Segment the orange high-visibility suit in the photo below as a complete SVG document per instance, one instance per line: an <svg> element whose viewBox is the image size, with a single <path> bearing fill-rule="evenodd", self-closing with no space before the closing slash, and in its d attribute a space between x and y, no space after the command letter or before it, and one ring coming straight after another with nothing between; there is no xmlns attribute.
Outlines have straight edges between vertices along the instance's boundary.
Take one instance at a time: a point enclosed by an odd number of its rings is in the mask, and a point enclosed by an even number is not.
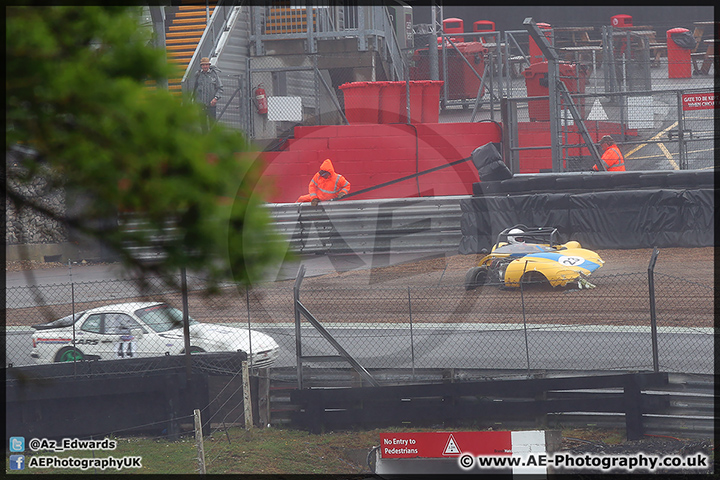
<svg viewBox="0 0 720 480"><path fill-rule="evenodd" d="M309 184L308 189L309 193L298 198L296 202L312 202L315 198L319 201L330 200L336 198L340 198L348 194L350 190L350 183L341 175L336 173L330 159L325 159L319 170L329 172L330 175L326 178L322 177L319 172L315 174Z"/></svg>
<svg viewBox="0 0 720 480"><path fill-rule="evenodd" d="M626 171L625 167L624 158L619 149L618 145L612 145L606 149L601 158L601 159L605 164L607 171ZM597 165L593 166L593 170L598 170Z"/></svg>

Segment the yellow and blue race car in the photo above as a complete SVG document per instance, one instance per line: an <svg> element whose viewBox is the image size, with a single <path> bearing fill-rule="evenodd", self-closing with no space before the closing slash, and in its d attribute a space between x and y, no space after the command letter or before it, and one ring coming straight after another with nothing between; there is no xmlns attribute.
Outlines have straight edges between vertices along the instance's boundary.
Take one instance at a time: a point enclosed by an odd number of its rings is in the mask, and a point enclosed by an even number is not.
<svg viewBox="0 0 720 480"><path fill-rule="evenodd" d="M467 273L465 279L465 290L472 290L483 285L498 285L508 288L514 288L533 283L548 284L554 287L563 287L590 288L595 287L586 278L605 263L596 252L582 248L578 241L569 241L563 244L558 243L559 234L555 227L529 227L520 224L506 229L499 233L497 240L490 253L484 256L476 267L471 268Z"/></svg>

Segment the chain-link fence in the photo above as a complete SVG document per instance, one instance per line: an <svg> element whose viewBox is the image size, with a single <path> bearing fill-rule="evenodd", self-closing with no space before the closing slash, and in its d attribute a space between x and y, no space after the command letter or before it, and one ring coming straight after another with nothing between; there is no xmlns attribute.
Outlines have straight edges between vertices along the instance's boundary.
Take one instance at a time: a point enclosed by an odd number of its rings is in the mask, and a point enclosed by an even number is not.
<svg viewBox="0 0 720 480"><path fill-rule="evenodd" d="M280 50L248 59L246 76L227 77L226 92L238 94L218 109L220 120L244 131L249 138L269 141L269 150L280 146L297 125L333 125L351 123L400 123L420 121L432 108L415 98L410 88L384 91L382 83L394 81L399 73L408 81L441 81L437 122L501 121L507 133L507 161L514 173L589 170L592 166L592 156L567 100L549 98L550 64L526 29L445 34L415 34L414 44L391 60L379 43L376 50L338 52L324 48L313 53ZM586 27L555 27L541 30L559 61L558 80L565 85L586 131L594 143L605 134L613 135L625 157L627 170L707 169L713 167L715 105L713 80L714 76L713 32L691 32L668 25L625 27L602 26ZM355 105L346 104L348 83L366 89L361 93L353 92ZM553 122L558 122L557 148L548 136ZM259 88L269 104L264 111L257 100ZM363 118L363 108L374 117ZM394 115L381 116L386 110ZM412 110L422 109L422 116Z"/></svg>
<svg viewBox="0 0 720 480"><path fill-rule="evenodd" d="M625 154L627 170L713 169L715 105L713 79L713 56L702 53L713 44L714 38L693 37L688 31L668 35L668 40L655 38L664 27L654 30L644 26L631 29L559 27L545 30L551 50L558 55L558 81L565 85L586 132L595 142L604 134L611 134ZM502 120L508 143L507 162L515 173L530 172L591 170L593 163L585 138L568 102L558 93L557 99L551 99L549 85L552 70L537 44L525 30L474 34L480 38L472 38L442 35L447 46L438 47L439 76L445 81L441 96L441 121ZM428 67L411 69L411 79L430 79ZM423 67L426 49L416 51L413 62ZM557 151L553 156L552 126L557 121ZM683 48L682 37L696 43L694 48ZM490 41L495 38L505 39L501 45ZM501 108L502 100L507 100L506 108Z"/></svg>
<svg viewBox="0 0 720 480"><path fill-rule="evenodd" d="M708 97L707 89L617 94L575 96L574 100L584 118L584 125L591 138L598 138L610 132L624 154L626 170L677 170L714 168L714 111L706 109L688 109L688 99ZM547 100L535 100L525 98L510 100L519 118L507 126L516 134L511 136L511 164L515 165L516 171L530 165L548 170L552 168L550 151L552 147L546 139L533 138L540 122L548 121L550 115ZM560 139L561 163L567 171L589 171L594 163L580 131L566 105L561 105Z"/></svg>
<svg viewBox="0 0 720 480"><path fill-rule="evenodd" d="M587 290L548 291L542 288L506 290L496 285L486 285L479 291L462 292L458 286L418 287L403 289L354 290L344 289L302 290L301 299L304 306L323 322L340 344L365 368L486 368L490 369L651 370L653 366L650 312L647 277L643 274L599 275L592 279L599 287ZM660 367L664 371L712 371L712 343L713 287L663 275L656 283L659 301L657 307ZM317 334L303 333L303 355L327 355L337 353Z"/></svg>
<svg viewBox="0 0 720 480"><path fill-rule="evenodd" d="M216 108L216 121L232 128L247 132L247 126L249 122L248 99L250 94L247 89L247 83L245 77L240 75L227 75L220 71L219 76L223 84L223 94Z"/></svg>
<svg viewBox="0 0 720 480"><path fill-rule="evenodd" d="M654 273L651 290L648 273L644 273L594 274L590 279L597 287L588 289L553 289L541 284L522 284L522 288L508 289L489 284L468 292L463 285L357 286L329 287L328 282L307 278L299 291L299 299L340 346L361 365L377 376L382 370L412 372L433 369L466 369L522 371L562 370L573 371L663 371L690 374L713 373L714 285L705 271L691 279L664 273ZM153 338L151 322L142 336L162 343L155 347L137 342L131 355L114 362L77 360L95 355L104 359L117 359L117 344L127 344L138 331L129 334L102 332L111 347L106 358L102 351L88 350L93 344L92 325L81 312L93 307L131 302L162 301L181 310L184 293L168 287L162 279L152 278L143 284L131 279L7 288L6 295L6 365L17 367L36 363L31 355L40 338L57 351L72 345L84 355L58 359L68 361L60 380L97 378L158 377L184 378L184 373L169 368L173 355L152 356L147 350L168 349L169 344L182 341L180 324ZM306 321L295 324L293 283L285 280L244 289L227 283L218 295L206 296L201 278L187 277L188 314L197 322L221 330L223 336L246 342L251 361L261 334L268 335L278 344L278 354L273 364L280 371L294 370L299 340L304 357L337 355L331 344ZM191 355L191 371L207 376L207 404L192 405L199 410L205 443L203 464L210 474L225 462L236 432L229 427L246 423L245 385L238 356L228 352L228 357ZM196 430L194 416L155 416L152 421L131 419L110 431L96 434L93 438L118 438L123 443L114 454L143 455L143 463L152 463L151 449L136 450L141 443L156 444L179 438L181 442L167 448L177 449L170 473L191 473L200 468L198 449L192 439ZM350 367L345 362L317 363L303 361L304 373L331 376ZM257 396L269 402L273 367L267 372L253 368ZM63 328L34 330L30 327L74 315L80 318L74 331ZM270 411L268 403L254 407L261 414L253 420L264 425ZM195 345L198 337L191 321L190 344ZM29 375L11 381L28 381ZM110 315L100 325L109 326Z"/></svg>
<svg viewBox="0 0 720 480"><path fill-rule="evenodd" d="M477 291L466 291L462 285L397 287L313 288L311 282L300 291L300 301L317 318L350 355L366 368L447 368L611 370L652 370L653 360L648 281L647 274L597 275L592 280L598 287L587 290L546 291L542 289L504 289L490 284ZM130 327L130 332L110 332L110 314L105 315L104 326L79 312L98 306L139 301L162 301L181 310L182 292L164 290L162 282L151 283L141 292L131 280L110 281L7 289L6 363L17 366L83 358L117 359L120 345L124 345L122 358L179 354L184 350L182 322L157 333L152 330L158 326L135 312L147 307L134 305L130 311L115 308L114 313L125 312L143 325ZM296 366L296 338L292 286L279 282L245 290L229 285L218 296L206 296L200 288L200 279L189 279L188 314L198 324L190 326L190 346L209 351L247 351L251 367L264 366L267 359L258 357L272 340L278 344L273 366ZM659 366L663 371L706 373L712 372L713 286L667 275L658 275L655 280ZM302 355L334 355L338 353L306 322L301 322ZM73 315L79 319L74 326L34 330L31 326ZM221 335L222 341L201 343L204 336ZM74 348L81 353L61 355Z"/></svg>

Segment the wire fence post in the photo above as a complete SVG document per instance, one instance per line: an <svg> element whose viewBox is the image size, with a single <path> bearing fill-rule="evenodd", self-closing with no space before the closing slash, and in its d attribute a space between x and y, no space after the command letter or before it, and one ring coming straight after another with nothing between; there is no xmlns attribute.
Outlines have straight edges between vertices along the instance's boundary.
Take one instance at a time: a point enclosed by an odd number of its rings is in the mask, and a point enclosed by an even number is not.
<svg viewBox="0 0 720 480"><path fill-rule="evenodd" d="M245 423L245 429L250 431L253 427L253 419L252 404L250 386L249 370L247 361L243 361L242 364L243 400Z"/></svg>
<svg viewBox="0 0 720 480"><path fill-rule="evenodd" d="M527 374L528 378L530 377L530 370L529 347L527 329L526 315L524 299L523 277L527 267L527 260L523 268L523 272L520 278L520 288L521 300L522 312L524 328L525 346L526 350Z"/></svg>
<svg viewBox="0 0 720 480"><path fill-rule="evenodd" d="M411 358L412 378L414 381L415 377L415 366L414 343L413 323L412 316L412 309L410 288L408 285L408 304L409 312L410 330L411 352Z"/></svg>
<svg viewBox="0 0 720 480"><path fill-rule="evenodd" d="M197 457L199 473L202 475L206 475L206 469L204 447L203 437L202 430L201 413L199 409L194 409L194 417L195 437L197 452L198 457Z"/></svg>
<svg viewBox="0 0 720 480"><path fill-rule="evenodd" d="M75 313L75 300L74 281L72 275L72 262L69 258L68 261L69 273L71 285L71 293L72 315L72 327L73 349L73 373L75 377L77 374L77 367L76 363L77 357L77 350L75 324L76 320Z"/></svg>
<svg viewBox="0 0 720 480"><path fill-rule="evenodd" d="M189 382L191 375L191 355L190 342L189 319L188 309L189 309L187 281L186 271L185 267L181 267L181 290L183 313L183 331L186 366L186 378Z"/></svg>
<svg viewBox="0 0 720 480"><path fill-rule="evenodd" d="M245 288L246 296L246 304L248 320L248 334L249 348L248 357L250 361L250 366L252 369L253 363L252 332L251 325L250 301L249 295L249 291L250 287L249 286Z"/></svg>
<svg viewBox="0 0 720 480"><path fill-rule="evenodd" d="M657 338L657 325L656 318L655 297L654 274L654 268L659 252L658 248L654 246L654 248L648 268L648 275L649 297L650 306L651 328L652 351L653 361L653 368L654 372L659 372L659 362Z"/></svg>
<svg viewBox="0 0 720 480"><path fill-rule="evenodd" d="M301 319L299 307L298 307L300 291L300 286L305 274L305 268L304 264L301 264L298 271L294 285L293 292L293 299L295 323L296 356L296 363L297 375L298 389L303 389L302 366L302 352L301 329Z"/></svg>

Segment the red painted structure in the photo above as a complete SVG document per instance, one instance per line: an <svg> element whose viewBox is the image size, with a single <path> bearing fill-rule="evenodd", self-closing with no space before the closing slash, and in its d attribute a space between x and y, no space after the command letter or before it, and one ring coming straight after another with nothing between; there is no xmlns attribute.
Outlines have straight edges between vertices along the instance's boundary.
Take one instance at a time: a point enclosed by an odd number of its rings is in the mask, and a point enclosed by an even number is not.
<svg viewBox="0 0 720 480"><path fill-rule="evenodd" d="M519 173L539 173L552 171L551 140L550 131L547 123L537 122L518 122L518 136L520 148L535 147L546 147L545 149L529 150L520 150L518 156L520 168ZM585 124L592 139L596 144L603 135L611 135L616 138L620 138L623 134L631 136L637 136L637 130L626 129L622 132L620 123L596 121L586 121ZM567 144L584 144L583 136L579 133L576 124L564 127L563 137ZM589 157L591 152L585 147L567 148L565 152L566 157ZM566 164L564 168L570 168Z"/></svg>
<svg viewBox="0 0 720 480"><path fill-rule="evenodd" d="M475 99L480 86L485 66L485 59L489 49L480 41L472 42L456 43L454 47L448 43L445 48L448 72L456 72L447 79L448 98L452 100L461 99ZM409 71L411 80L426 80L430 78L430 67L429 46L415 50L413 57L413 63ZM438 51L438 70L440 81L445 81L442 54ZM437 46L439 51L441 46Z"/></svg>
<svg viewBox="0 0 720 480"><path fill-rule="evenodd" d="M294 138L288 141L283 151L260 152L257 157L266 164L262 179L265 187L273 185L267 201L274 203L294 202L300 195L307 193L307 185L324 159L330 158L337 172L345 176L352 185L351 193L409 175L469 157L474 149L487 143L501 141L501 126L491 122L464 123L384 124L371 124L295 127ZM359 195L352 199L405 198L423 196L472 195L472 184L479 181L477 170L470 160L435 172Z"/></svg>
<svg viewBox="0 0 720 480"><path fill-rule="evenodd" d="M272 203L292 203L301 195L307 193L307 185L324 159L331 158L337 171L351 182L351 193L469 157L474 149L490 142L501 143L501 125L490 122L469 123L381 124L369 124L295 127L295 137L289 140L283 150L256 153L258 160L265 164L262 180L263 191L269 190L266 200ZM354 196L353 199L407 198L425 196L472 195L472 185L479 181L478 172L470 160L460 164ZM550 130L545 122L520 122L519 127L519 147L548 147L535 150L520 150L519 155L520 173L539 173L552 171ZM595 143L604 135L621 136L621 124L610 122L588 121L586 125ZM575 126L567 126L567 144L584 144L583 139ZM587 148L579 147L566 150L566 157L590 157ZM637 135L636 130L626 130L624 135Z"/></svg>
<svg viewBox="0 0 720 480"><path fill-rule="evenodd" d="M681 47L673 40L673 34L685 33L689 33L689 30L684 28L674 28L666 31L667 58L668 68L668 78L692 78L691 67L691 50Z"/></svg>
<svg viewBox="0 0 720 480"><path fill-rule="evenodd" d="M611 17L611 25L614 27L620 27L625 28L633 26L632 16L624 14L619 14Z"/></svg>

